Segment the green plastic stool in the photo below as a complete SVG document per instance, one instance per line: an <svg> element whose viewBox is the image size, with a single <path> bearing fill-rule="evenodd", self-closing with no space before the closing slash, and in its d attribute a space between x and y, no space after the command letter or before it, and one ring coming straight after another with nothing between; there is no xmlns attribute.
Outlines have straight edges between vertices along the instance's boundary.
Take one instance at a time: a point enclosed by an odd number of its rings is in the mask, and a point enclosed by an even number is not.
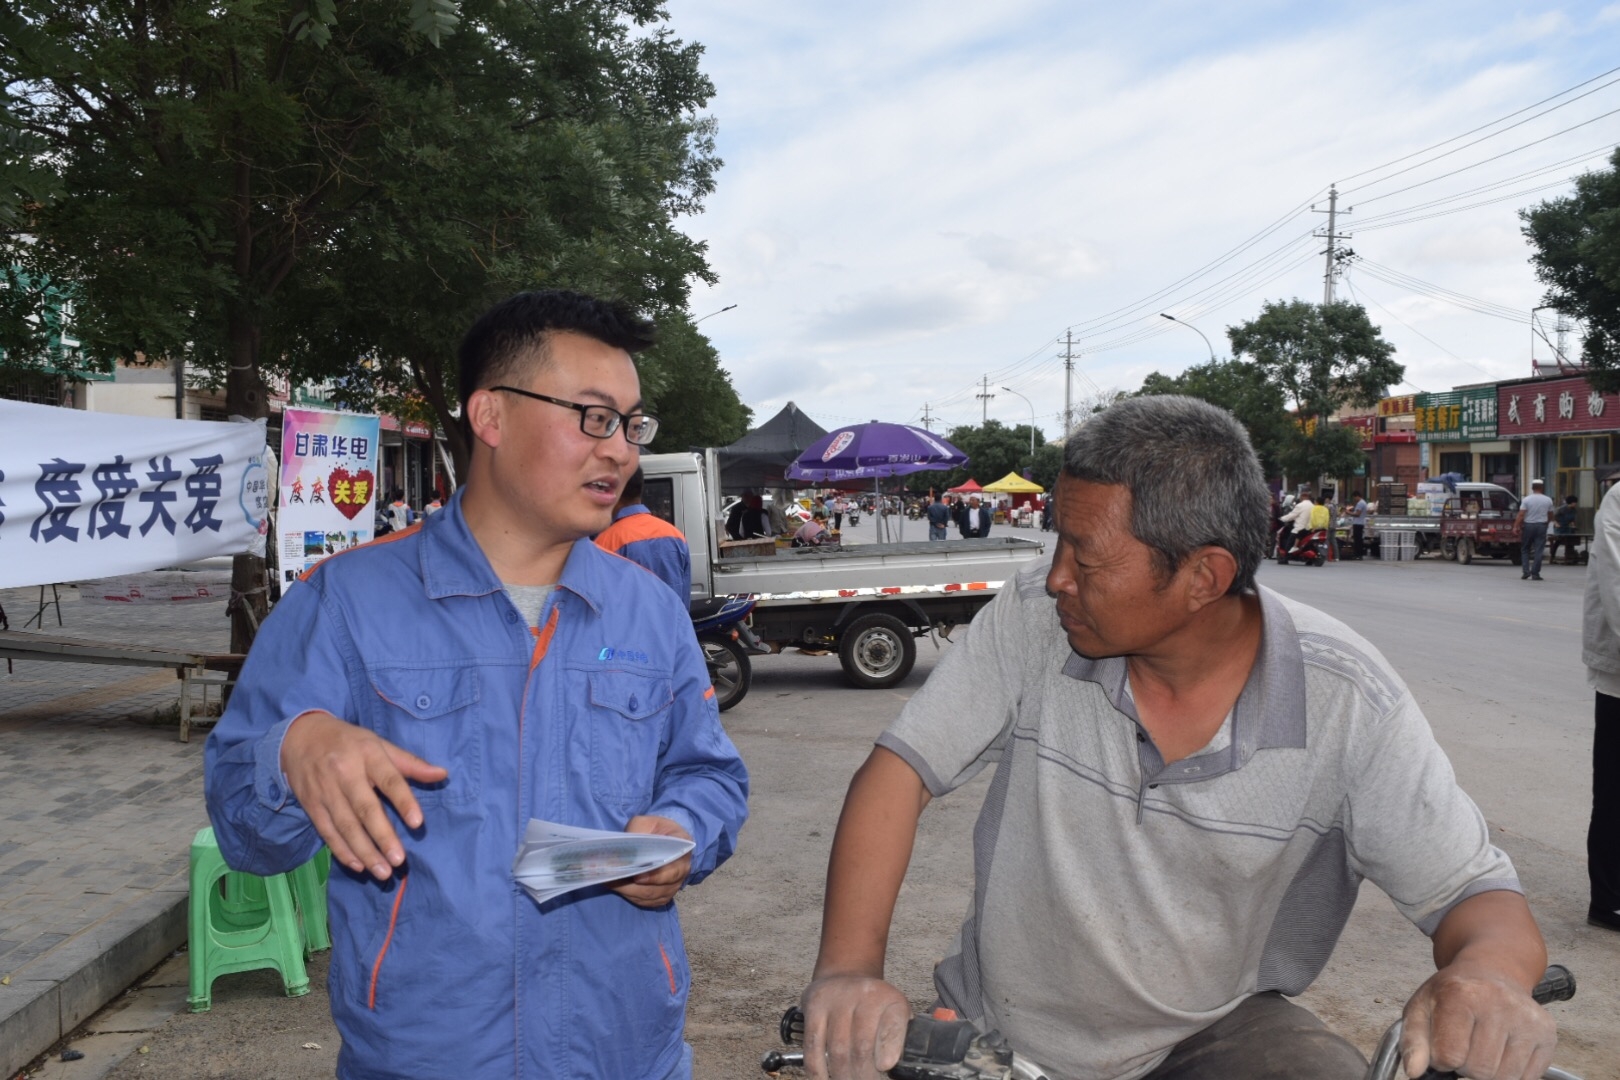
<svg viewBox="0 0 1620 1080"><path fill-rule="evenodd" d="M301 919L306 958L316 952L332 948L328 920L327 885L330 873L331 851L323 846L311 860L294 869L289 875L294 901Z"/></svg>
<svg viewBox="0 0 1620 1080"><path fill-rule="evenodd" d="M331 947L326 892L331 860L330 850L323 846L311 860L289 872L287 876L301 924L306 958ZM267 906L264 878L232 870L220 884L221 897L218 902L220 917L237 926L257 925L263 921Z"/></svg>
<svg viewBox="0 0 1620 1080"><path fill-rule="evenodd" d="M274 875L257 879L262 884L265 902L257 921L249 924L248 887L239 888L234 899L226 900L231 888L225 879L233 873L223 859L211 828L203 828L195 835L190 856L189 952L190 982L188 1002L192 1013L210 1010L211 986L219 975L268 968L279 971L287 996L302 996L310 990L303 955L304 945L287 875Z"/></svg>

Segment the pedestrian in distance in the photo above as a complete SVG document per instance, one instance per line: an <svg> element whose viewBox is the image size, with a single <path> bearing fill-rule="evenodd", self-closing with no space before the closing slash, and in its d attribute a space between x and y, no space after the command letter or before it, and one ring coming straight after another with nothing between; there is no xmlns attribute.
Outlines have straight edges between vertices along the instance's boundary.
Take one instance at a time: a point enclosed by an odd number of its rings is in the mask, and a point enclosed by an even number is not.
<svg viewBox="0 0 1620 1080"><path fill-rule="evenodd" d="M1577 563L1576 549L1578 540L1577 525L1579 508L1577 495L1571 494L1565 497L1563 504L1559 505L1553 516L1552 529L1549 535L1550 547L1548 562L1554 564L1559 563L1558 552L1561 544L1565 550L1564 564L1573 565Z"/></svg>
<svg viewBox="0 0 1620 1080"><path fill-rule="evenodd" d="M890 920L925 807L993 767L974 837L974 901L935 975L938 1003L983 1031L996 1030L1043 1075L1188 1080L1297 1077L1361 1080L1368 1066L1358 1049L1286 997L1302 993L1326 965L1367 876L1432 940L1436 971L1406 1003L1405 1074L1448 1069L1504 1080L1540 1078L1557 1042L1551 1016L1530 997L1546 966L1546 950L1508 857L1492 845L1485 819L1459 786L1410 691L1373 646L1339 621L1255 583L1269 544L1265 477L1243 429L1225 410L1188 397L1130 398L1093 417L1065 443L1055 551L1049 563L1026 568L977 616L968 639L945 654L852 779L831 850L820 952L802 1001L808 1075L868 1080L898 1060L910 1007L906 993L882 980Z"/></svg>
<svg viewBox="0 0 1620 1080"><path fill-rule="evenodd" d="M1540 581L1543 551L1547 535L1550 515L1555 507L1552 500L1544 494L1542 480L1538 478L1531 481L1532 492L1522 500L1516 517L1515 526L1521 531L1521 579Z"/></svg>
<svg viewBox="0 0 1620 1080"><path fill-rule="evenodd" d="M832 538L826 527L826 516L824 511L817 510L812 513L811 519L803 523L795 532L791 541L792 547L810 547L823 546L832 542Z"/></svg>
<svg viewBox="0 0 1620 1080"><path fill-rule="evenodd" d="M400 489L396 489L393 493L386 511L392 532L402 531L412 524L416 516L409 504L404 497L404 492Z"/></svg>
<svg viewBox="0 0 1620 1080"><path fill-rule="evenodd" d="M943 502L940 494L935 493L927 508L927 518L929 525L929 540L934 541L942 541L948 539L948 531L951 521L950 511Z"/></svg>
<svg viewBox="0 0 1620 1080"><path fill-rule="evenodd" d="M1348 517L1351 523L1352 545L1351 559L1362 560L1365 554L1365 531L1369 516L1369 507L1361 491L1357 490L1352 493Z"/></svg>
<svg viewBox="0 0 1620 1080"><path fill-rule="evenodd" d="M595 538L598 546L646 568L666 584L684 604L691 601L691 563L689 546L683 534L672 524L655 515L641 502L644 490L644 472L638 465L627 480L616 504L612 524Z"/></svg>
<svg viewBox="0 0 1620 1080"><path fill-rule="evenodd" d="M979 497L975 495L969 497L968 503L957 522L962 538L988 537L993 513L989 507L981 505Z"/></svg>
<svg viewBox="0 0 1620 1080"><path fill-rule="evenodd" d="M1592 764L1592 809L1587 840L1588 869L1590 890L1588 920L1591 924L1620 932L1620 499L1618 483L1602 496L1594 521L1584 595L1582 659L1587 669L1587 683L1595 692Z"/></svg>
<svg viewBox="0 0 1620 1080"><path fill-rule="evenodd" d="M330 846L331 1008L342 1042L336 1074L343 1080L409 1076L691 1078L691 1052L682 1037L690 975L673 898L729 858L746 815L747 772L720 723L708 672L685 605L648 573L594 545L658 422L644 411L633 354L652 343L652 326L625 308L567 291L523 292L496 305L472 326L459 348L459 397L471 454L465 485L419 527L329 558L289 589L263 625L204 755L207 807L221 850L231 867L261 875L287 872ZM656 870L537 903L513 881L512 867L529 820L691 839L691 853Z"/></svg>

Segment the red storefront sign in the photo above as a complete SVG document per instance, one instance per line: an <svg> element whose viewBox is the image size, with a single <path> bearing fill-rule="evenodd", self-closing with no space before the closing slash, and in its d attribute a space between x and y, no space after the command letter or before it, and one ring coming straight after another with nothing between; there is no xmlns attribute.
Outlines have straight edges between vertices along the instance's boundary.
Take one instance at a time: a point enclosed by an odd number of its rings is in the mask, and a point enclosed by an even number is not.
<svg viewBox="0 0 1620 1080"><path fill-rule="evenodd" d="M1592 389L1584 376L1568 377L1498 385L1497 431L1502 439L1568 432L1620 431L1620 394L1599 392Z"/></svg>
<svg viewBox="0 0 1620 1080"><path fill-rule="evenodd" d="M1353 416L1341 418L1339 422L1343 427L1356 429L1361 439L1360 448L1365 451L1373 448L1378 416Z"/></svg>
<svg viewBox="0 0 1620 1080"><path fill-rule="evenodd" d="M418 421L407 421L401 422L398 418L385 414L380 417L382 431L402 431L408 436L419 439L428 439L434 435L430 426Z"/></svg>

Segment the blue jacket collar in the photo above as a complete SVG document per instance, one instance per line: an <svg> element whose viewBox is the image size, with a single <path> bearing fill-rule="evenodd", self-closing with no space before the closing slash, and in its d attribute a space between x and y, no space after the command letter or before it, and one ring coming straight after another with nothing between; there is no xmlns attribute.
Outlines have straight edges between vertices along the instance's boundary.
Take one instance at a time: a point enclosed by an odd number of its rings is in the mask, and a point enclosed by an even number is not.
<svg viewBox="0 0 1620 1080"><path fill-rule="evenodd" d="M480 596L500 591L503 586L466 522L462 506L462 490L458 490L440 512L426 518L422 526L420 545L420 569L426 595L433 600L453 596ZM607 568L617 558L599 548L587 537L575 542L567 558L558 586L580 596L595 612L601 613L608 591Z"/></svg>

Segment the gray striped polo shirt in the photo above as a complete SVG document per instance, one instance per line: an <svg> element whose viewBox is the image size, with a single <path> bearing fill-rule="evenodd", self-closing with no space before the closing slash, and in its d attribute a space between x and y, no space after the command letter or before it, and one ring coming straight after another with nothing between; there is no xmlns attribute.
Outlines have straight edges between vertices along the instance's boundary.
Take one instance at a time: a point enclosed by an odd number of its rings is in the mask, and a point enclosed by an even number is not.
<svg viewBox="0 0 1620 1080"><path fill-rule="evenodd" d="M1484 818L1462 789L1405 684L1371 645L1340 622L1262 587L1263 636L1258 660L1220 736L1200 753L1166 766L1137 720L1122 658L1090 660L1073 653L1044 589L1045 561L1024 570L975 621L877 743L906 759L937 798L966 782L987 764L996 766L974 834L975 888L971 909L935 980L943 1001L1065 1080L1139 1077L1155 1067L1174 1045L1219 1019L1254 992L1301 993L1324 967L1366 877L1380 886L1408 919L1430 935L1451 906L1480 891L1520 889L1510 860L1490 843Z"/></svg>

